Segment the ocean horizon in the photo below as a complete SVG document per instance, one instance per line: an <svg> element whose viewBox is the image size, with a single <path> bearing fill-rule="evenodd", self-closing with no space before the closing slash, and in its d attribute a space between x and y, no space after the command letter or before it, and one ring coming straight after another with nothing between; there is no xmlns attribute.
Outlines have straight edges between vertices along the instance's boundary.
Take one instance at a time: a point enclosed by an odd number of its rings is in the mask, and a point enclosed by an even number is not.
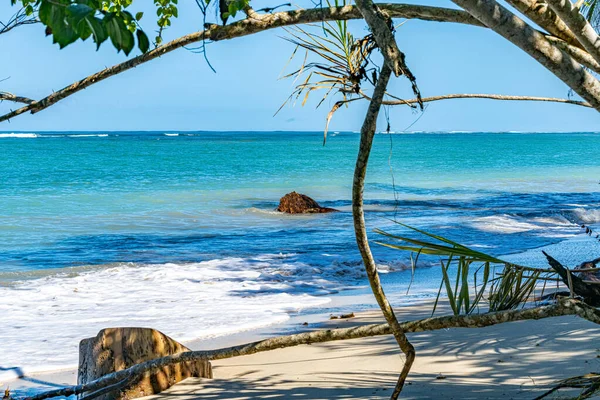
<svg viewBox="0 0 600 400"><path fill-rule="evenodd" d="M78 341L110 326L149 326L183 341L212 338L287 322L291 316L318 311L327 314L332 297L366 291L368 284L354 240L350 200L352 177L359 137L355 132L331 132L323 146L323 132L265 131L256 132L172 131L74 131L70 132L0 131L0 197L2 201L0 232L0 311L4 318L1 368L21 367L26 371L45 371L76 366ZM374 228L396 233L407 233L395 220L445 236L475 249L542 267L538 249L550 245L556 256L570 266L598 250L598 241L584 234L581 226L597 227L600 222L600 163L595 161L600 151L600 135L592 132L453 132L404 132L376 136L366 181L365 210L371 241L377 240ZM434 297L440 282L436 261L424 258L417 266L410 294L404 295L412 274L409 255L373 244L373 252L392 301L407 302ZM275 211L280 197L295 190L341 212L315 215L286 215ZM373 304L354 304L355 309L365 309Z"/></svg>

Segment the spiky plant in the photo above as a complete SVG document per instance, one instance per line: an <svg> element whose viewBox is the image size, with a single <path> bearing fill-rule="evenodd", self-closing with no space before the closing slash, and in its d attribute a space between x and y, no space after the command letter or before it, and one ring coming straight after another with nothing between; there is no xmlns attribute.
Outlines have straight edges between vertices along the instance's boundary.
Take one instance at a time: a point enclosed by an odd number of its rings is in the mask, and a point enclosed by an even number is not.
<svg viewBox="0 0 600 400"><path fill-rule="evenodd" d="M324 95L318 103L317 108L330 96L341 95L341 100L336 101L328 115L324 135L324 140L326 139L329 123L334 113L342 106L356 100L362 99L362 86L365 82L373 86L377 79L377 69L376 65L370 66L370 54L377 47L371 34L358 40L349 32L346 21L326 22L318 26L312 25L318 33L310 32L298 27L286 30L290 36L285 39L297 45L289 61L296 56L299 49L303 49L306 53L300 67L282 78L304 79L295 88L277 112L286 104L290 102L295 102L302 98L302 105L305 105L311 93L317 90L325 90ZM308 63L309 55L316 56L319 61Z"/></svg>
<svg viewBox="0 0 600 400"><path fill-rule="evenodd" d="M552 278L541 277L542 273L549 274L548 270L544 270L516 265L493 256L467 247L449 239L397 222L401 226L429 239L425 240L416 239L412 237L395 235L376 229L375 232L387 238L386 242L376 241L380 245L399 250L406 251L419 255L423 254L440 257L442 278L433 309L434 313L444 290L450 306L455 315L471 313L478 309L487 294L487 310L492 311L498 311L512 309L522 306L529 300L536 289L538 283ZM450 275L450 267L456 267L456 275L454 279ZM497 268L503 271L497 277L493 277L493 272Z"/></svg>

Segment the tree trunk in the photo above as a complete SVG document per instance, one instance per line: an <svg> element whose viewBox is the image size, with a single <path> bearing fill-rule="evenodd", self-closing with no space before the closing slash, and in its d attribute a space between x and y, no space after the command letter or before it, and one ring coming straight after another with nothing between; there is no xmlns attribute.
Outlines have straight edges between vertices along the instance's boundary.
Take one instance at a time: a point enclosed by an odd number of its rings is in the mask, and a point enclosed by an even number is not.
<svg viewBox="0 0 600 400"><path fill-rule="evenodd" d="M600 64L600 38L594 29L577 8L574 7L570 0L546 0L550 7L570 29L587 52Z"/></svg>
<svg viewBox="0 0 600 400"><path fill-rule="evenodd" d="M506 0L506 2L514 7L543 29L555 36L576 47L583 48L573 33L548 5L546 2L534 0Z"/></svg>
<svg viewBox="0 0 600 400"><path fill-rule="evenodd" d="M354 173L352 196L352 207L356 241L363 260L373 293L402 351L406 356L406 360L391 399L396 399L401 391L415 357L415 350L408 340L397 319L391 306L386 297L381 284L374 259L370 250L365 224L363 204L363 194L367 167L376 127L376 122L391 73L391 70L387 63L384 63L361 130L361 140Z"/></svg>
<svg viewBox="0 0 600 400"><path fill-rule="evenodd" d="M526 52L552 72L572 89L591 104L596 110L600 112L600 82L583 68L572 58L561 51L546 39L544 35L532 28L526 23L494 0L451 0L456 4L460 6L484 24Z"/></svg>

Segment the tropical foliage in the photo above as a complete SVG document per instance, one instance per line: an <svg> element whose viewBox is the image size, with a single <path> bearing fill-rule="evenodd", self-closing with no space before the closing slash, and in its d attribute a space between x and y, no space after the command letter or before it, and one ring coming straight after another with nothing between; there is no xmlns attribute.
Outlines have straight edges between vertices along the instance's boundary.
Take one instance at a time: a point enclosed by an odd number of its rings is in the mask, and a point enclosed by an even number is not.
<svg viewBox="0 0 600 400"><path fill-rule="evenodd" d="M499 311L515 309L523 306L531 300L537 289L542 297L548 280L556 281L556 272L549 270L532 268L516 265L493 256L470 248L451 240L401 223L397 224L415 234L425 237L427 239L419 239L409 236L394 235L378 229L375 232L381 235L387 240L375 242L383 246L416 254L412 262L413 270L420 255L436 256L441 268L442 278L433 310L435 312L443 292L454 315L470 314L482 307L488 311Z"/></svg>
<svg viewBox="0 0 600 400"><path fill-rule="evenodd" d="M22 7L22 13L28 16L38 15L39 19L46 27L46 35L52 35L54 42L62 48L80 39L84 41L91 37L97 48L109 38L114 47L128 55L133 49L136 42L139 49L143 54L150 49L150 41L139 23L143 16L143 12L132 11L134 0L11 0L11 5ZM178 0L153 0L155 8L158 33L154 39L154 44L159 45L162 41L162 31L172 25L172 20L178 17ZM220 0L219 5L221 18L225 21L229 16L235 16L237 12L248 6L250 0L234 0L230 1ZM205 13L212 0L196 0L200 9Z"/></svg>

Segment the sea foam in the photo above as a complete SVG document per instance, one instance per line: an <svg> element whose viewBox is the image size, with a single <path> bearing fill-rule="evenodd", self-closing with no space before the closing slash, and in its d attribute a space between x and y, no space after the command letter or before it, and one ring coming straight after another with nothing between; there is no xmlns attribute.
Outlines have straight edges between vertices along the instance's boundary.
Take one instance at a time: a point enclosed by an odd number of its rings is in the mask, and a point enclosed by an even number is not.
<svg viewBox="0 0 600 400"><path fill-rule="evenodd" d="M360 265L318 268L299 261L294 255L267 255L250 258L225 258L196 263L180 264L169 263L152 265L116 264L104 267L65 270L42 278L13 282L8 286L0 287L0 313L3 317L2 338L0 342L1 366L8 370L0 375L0 380L14 378L14 367L28 373L75 367L78 359L78 344L81 339L94 336L103 328L125 326L152 327L180 341L219 336L257 328L286 321L290 314L306 308L327 304L330 299L321 295L334 292L342 286L340 277L350 270L361 270Z"/></svg>
<svg viewBox="0 0 600 400"><path fill-rule="evenodd" d="M37 134L33 133L0 133L0 138L37 138L38 136Z"/></svg>

